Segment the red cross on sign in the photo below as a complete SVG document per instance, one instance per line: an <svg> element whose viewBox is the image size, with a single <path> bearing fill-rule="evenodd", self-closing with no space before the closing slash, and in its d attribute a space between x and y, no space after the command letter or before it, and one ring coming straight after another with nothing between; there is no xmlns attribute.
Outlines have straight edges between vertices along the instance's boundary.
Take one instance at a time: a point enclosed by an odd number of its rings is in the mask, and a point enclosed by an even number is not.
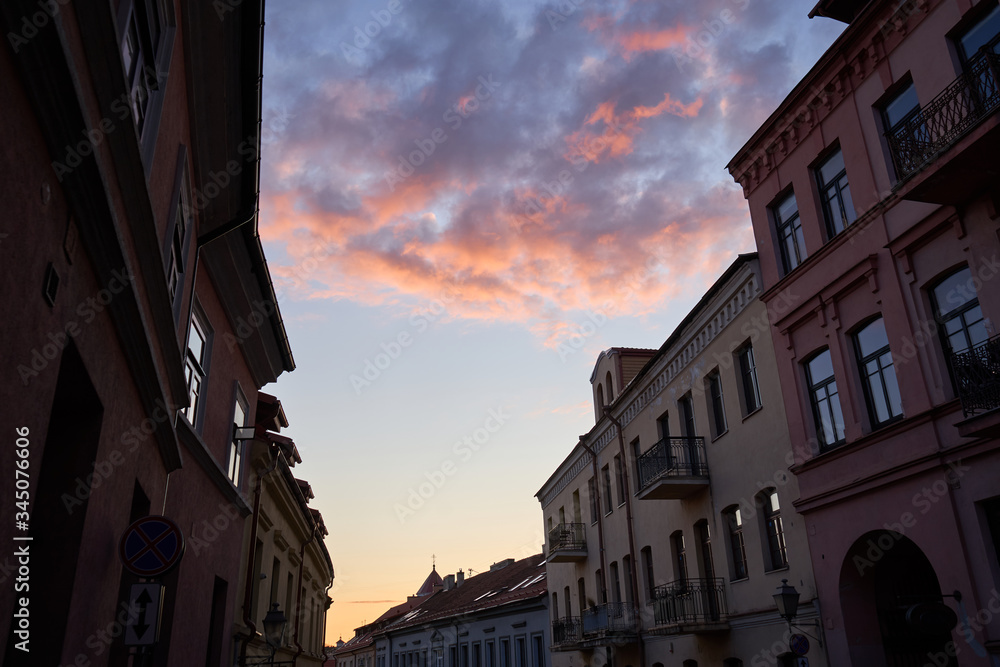
<svg viewBox="0 0 1000 667"><path fill-rule="evenodd" d="M123 533L119 543L119 556L123 566L131 572L141 577L154 577L166 573L179 562L184 550L184 540L180 530L175 523L166 517L153 515L141 518L129 526Z"/></svg>

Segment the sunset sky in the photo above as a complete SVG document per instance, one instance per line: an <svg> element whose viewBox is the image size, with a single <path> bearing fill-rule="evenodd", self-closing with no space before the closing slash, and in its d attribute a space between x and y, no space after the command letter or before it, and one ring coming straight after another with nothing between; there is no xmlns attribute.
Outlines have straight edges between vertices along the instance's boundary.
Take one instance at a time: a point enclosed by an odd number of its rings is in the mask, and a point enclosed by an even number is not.
<svg viewBox="0 0 1000 667"><path fill-rule="evenodd" d="M815 0L602 1L370 0L272 0L267 3L261 232L298 369L266 389L281 398L304 462L294 472L311 482L331 535L327 538L336 573L326 639L330 644L415 591L430 570L433 553L442 575L540 552L544 538L536 492L594 420L588 378L599 351L611 346L657 347L737 253L755 249L746 204L724 166L842 30L843 23L806 17Z"/></svg>

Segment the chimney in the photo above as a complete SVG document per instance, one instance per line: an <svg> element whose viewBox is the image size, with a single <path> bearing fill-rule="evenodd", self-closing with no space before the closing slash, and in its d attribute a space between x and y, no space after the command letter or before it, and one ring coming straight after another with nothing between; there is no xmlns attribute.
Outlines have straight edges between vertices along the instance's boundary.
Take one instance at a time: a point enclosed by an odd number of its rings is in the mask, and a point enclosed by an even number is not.
<svg viewBox="0 0 1000 667"><path fill-rule="evenodd" d="M449 573L444 579L444 590L449 591L455 587L455 575Z"/></svg>
<svg viewBox="0 0 1000 667"><path fill-rule="evenodd" d="M461 586L464 581L465 577L463 570L459 569L457 573L456 580L456 587Z"/></svg>

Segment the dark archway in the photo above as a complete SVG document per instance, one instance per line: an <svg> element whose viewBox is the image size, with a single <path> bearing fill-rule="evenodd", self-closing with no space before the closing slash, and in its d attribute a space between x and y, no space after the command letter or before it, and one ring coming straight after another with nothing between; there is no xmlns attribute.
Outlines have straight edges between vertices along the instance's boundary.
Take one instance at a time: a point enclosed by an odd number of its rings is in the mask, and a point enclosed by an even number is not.
<svg viewBox="0 0 1000 667"><path fill-rule="evenodd" d="M912 540L894 531L880 530L867 533L856 540L845 557L840 576L840 601L852 664L858 667L922 667L932 660L943 667L957 667L957 662L949 653L952 632L942 630L935 632L919 629L907 621L907 612L913 605L942 602L940 585L933 567L922 551Z"/></svg>

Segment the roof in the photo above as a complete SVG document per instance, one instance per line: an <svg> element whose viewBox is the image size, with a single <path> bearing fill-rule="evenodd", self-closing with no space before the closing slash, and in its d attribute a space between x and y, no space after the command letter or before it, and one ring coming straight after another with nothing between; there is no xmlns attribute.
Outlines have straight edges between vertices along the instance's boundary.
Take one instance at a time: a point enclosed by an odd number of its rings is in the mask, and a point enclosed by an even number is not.
<svg viewBox="0 0 1000 667"><path fill-rule="evenodd" d="M601 352L596 361L590 377L590 382L593 383L596 378L597 370L604 358L617 354L625 356L649 356L654 355L657 351L656 349L646 348L618 347L612 347Z"/></svg>
<svg viewBox="0 0 1000 667"><path fill-rule="evenodd" d="M537 554L503 567L468 578L461 585L446 591L440 591L427 598L425 604L385 627L384 631L391 632L415 626L422 626L429 622L454 616L474 613L522 601L543 597L547 594L545 563L543 554Z"/></svg>
<svg viewBox="0 0 1000 667"><path fill-rule="evenodd" d="M432 571L418 590L415 595L420 597L432 594L435 590L435 586L443 585L443 581L440 575L436 571L436 567L432 565Z"/></svg>

